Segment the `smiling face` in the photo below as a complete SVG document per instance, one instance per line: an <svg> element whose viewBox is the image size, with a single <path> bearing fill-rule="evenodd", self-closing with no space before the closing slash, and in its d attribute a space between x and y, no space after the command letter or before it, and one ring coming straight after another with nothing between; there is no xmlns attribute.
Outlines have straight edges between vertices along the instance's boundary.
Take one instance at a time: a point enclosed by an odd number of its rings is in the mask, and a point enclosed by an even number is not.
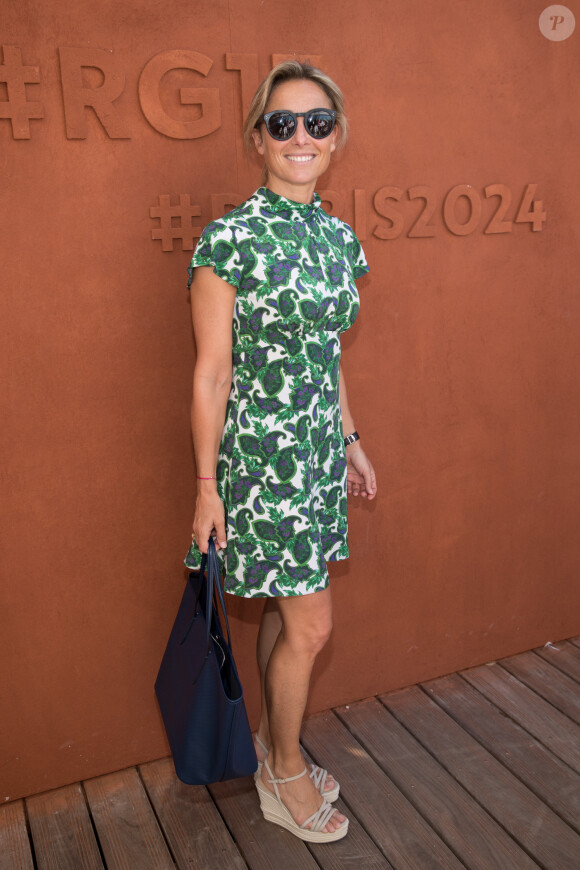
<svg viewBox="0 0 580 870"><path fill-rule="evenodd" d="M264 157L267 174L267 187L274 192L297 202L311 202L317 180L328 169L331 153L336 149L337 128L325 139L315 139L306 132L303 118L298 118L297 130L289 140L278 141L271 137L262 122L252 135L258 153ZM310 80L294 79L282 83L273 90L265 111L289 110L295 113L306 112L315 108L334 108L322 87Z"/></svg>

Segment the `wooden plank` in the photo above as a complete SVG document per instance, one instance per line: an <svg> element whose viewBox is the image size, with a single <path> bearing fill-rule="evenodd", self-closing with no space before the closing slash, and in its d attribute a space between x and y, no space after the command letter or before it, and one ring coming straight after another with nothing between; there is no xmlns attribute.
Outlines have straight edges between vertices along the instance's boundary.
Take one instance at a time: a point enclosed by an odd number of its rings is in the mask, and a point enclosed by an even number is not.
<svg viewBox="0 0 580 870"><path fill-rule="evenodd" d="M480 693L458 675L454 674L424 683L423 687L449 715L510 770L569 824L580 833L580 777L510 718L506 716Z"/></svg>
<svg viewBox="0 0 580 870"><path fill-rule="evenodd" d="M511 835L541 866L553 870L571 870L576 867L580 848L580 836L576 833L472 737L466 732L417 686L379 697L402 724L412 732L415 736L457 780Z"/></svg>
<svg viewBox="0 0 580 870"><path fill-rule="evenodd" d="M569 643L564 641L538 648L534 651L540 656L561 670L577 682L580 683L580 648L574 644Z"/></svg>
<svg viewBox="0 0 580 870"><path fill-rule="evenodd" d="M497 664L493 664L462 671L461 675L498 707L575 770L580 773L580 727Z"/></svg>
<svg viewBox="0 0 580 870"><path fill-rule="evenodd" d="M391 864L399 870L457 870L464 866L398 788L334 714L327 713L306 719L303 725L302 740L309 753L323 766L331 771L340 783L342 796L347 807L346 814L351 818L355 816L381 850Z"/></svg>
<svg viewBox="0 0 580 870"><path fill-rule="evenodd" d="M79 783L25 799L26 803L37 865L40 870L102 870L103 864L82 790Z"/></svg>
<svg viewBox="0 0 580 870"><path fill-rule="evenodd" d="M395 718L377 699L340 708L335 712L357 739L449 846L469 870L503 870L507 867L516 867L520 870L537 870L538 866L514 841L447 772Z"/></svg>
<svg viewBox="0 0 580 870"><path fill-rule="evenodd" d="M317 870L317 864L308 850L305 843L275 824L266 821L263 817L252 777L214 784L208 787L237 844L248 866L255 870ZM331 848L337 844L328 844L326 848Z"/></svg>
<svg viewBox="0 0 580 870"><path fill-rule="evenodd" d="M84 786L107 866L111 870L174 870L174 864L142 784L134 767L115 773L85 781Z"/></svg>
<svg viewBox="0 0 580 870"><path fill-rule="evenodd" d="M27 828L23 800L17 800L0 807L0 870L34 870L34 865Z"/></svg>
<svg viewBox="0 0 580 870"><path fill-rule="evenodd" d="M319 844L308 844L308 847L316 859L319 866L325 870L343 870L343 868L359 868L362 863L366 870L383 870L392 866L361 825L357 817L352 814L341 796L334 804L341 813L349 818L349 828L347 837L333 845L333 849ZM310 763L314 762L320 766L324 766L319 759L314 759L303 746L306 761Z"/></svg>
<svg viewBox="0 0 580 870"><path fill-rule="evenodd" d="M580 686L572 679L544 659L532 652L529 652L503 659L498 663L515 677L580 725Z"/></svg>
<svg viewBox="0 0 580 870"><path fill-rule="evenodd" d="M186 785L177 778L172 759L167 758L140 766L139 770L178 867L182 870L209 870L223 865L234 870L246 870L246 863L242 858L208 792L204 787Z"/></svg>
<svg viewBox="0 0 580 870"><path fill-rule="evenodd" d="M244 786L244 781L218 784L210 787L227 822L251 869L295 867L299 870L303 867L322 868L326 870L342 870L342 868L359 867L362 861L366 870L383 870L392 867L361 826L356 818L352 818L342 801L338 800L335 805L340 812L350 817L348 837L330 844L302 844L286 831L264 820L259 807L259 800L251 780ZM307 761L313 760L307 755Z"/></svg>
<svg viewBox="0 0 580 870"><path fill-rule="evenodd" d="M569 642L580 648L580 636L578 637L571 638L570 637Z"/></svg>

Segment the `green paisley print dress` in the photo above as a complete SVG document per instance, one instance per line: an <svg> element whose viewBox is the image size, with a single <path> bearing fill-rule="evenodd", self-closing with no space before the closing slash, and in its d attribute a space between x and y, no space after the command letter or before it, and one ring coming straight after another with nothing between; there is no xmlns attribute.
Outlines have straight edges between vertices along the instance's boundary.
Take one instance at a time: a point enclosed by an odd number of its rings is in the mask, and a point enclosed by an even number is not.
<svg viewBox="0 0 580 870"><path fill-rule="evenodd" d="M369 271L364 254L350 226L326 214L316 193L311 204L296 203L261 187L247 201L204 229L189 266L190 284L195 266L208 266L237 289L233 322L233 377L216 471L218 491L225 504L227 519L227 549L219 554L223 559L225 591L244 597L291 596L313 593L328 587L327 561L348 558L346 480L346 466L339 401L340 333L353 324L360 306L354 280ZM184 563L191 568L199 568L200 552L193 543Z"/></svg>

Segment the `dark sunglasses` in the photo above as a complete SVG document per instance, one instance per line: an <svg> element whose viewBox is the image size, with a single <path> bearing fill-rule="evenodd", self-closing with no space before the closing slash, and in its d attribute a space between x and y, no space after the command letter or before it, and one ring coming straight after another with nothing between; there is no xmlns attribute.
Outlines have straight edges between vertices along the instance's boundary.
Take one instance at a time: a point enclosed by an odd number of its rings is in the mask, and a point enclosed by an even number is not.
<svg viewBox="0 0 580 870"><path fill-rule="evenodd" d="M295 113L287 110L274 111L264 114L263 120L270 136L278 141L288 140L294 135L297 129L299 116L303 118L306 131L313 139L322 139L328 137L334 129L337 111L321 108L317 108L306 112Z"/></svg>

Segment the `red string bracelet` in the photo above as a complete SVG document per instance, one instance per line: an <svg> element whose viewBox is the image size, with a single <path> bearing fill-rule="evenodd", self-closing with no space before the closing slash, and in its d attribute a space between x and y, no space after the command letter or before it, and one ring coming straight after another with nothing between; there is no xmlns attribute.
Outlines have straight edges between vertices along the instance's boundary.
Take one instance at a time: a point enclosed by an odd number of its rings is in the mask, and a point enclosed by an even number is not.
<svg viewBox="0 0 580 870"><path fill-rule="evenodd" d="M214 476L205 477L197 476L197 479L204 480L212 479L216 479L216 477Z"/></svg>

